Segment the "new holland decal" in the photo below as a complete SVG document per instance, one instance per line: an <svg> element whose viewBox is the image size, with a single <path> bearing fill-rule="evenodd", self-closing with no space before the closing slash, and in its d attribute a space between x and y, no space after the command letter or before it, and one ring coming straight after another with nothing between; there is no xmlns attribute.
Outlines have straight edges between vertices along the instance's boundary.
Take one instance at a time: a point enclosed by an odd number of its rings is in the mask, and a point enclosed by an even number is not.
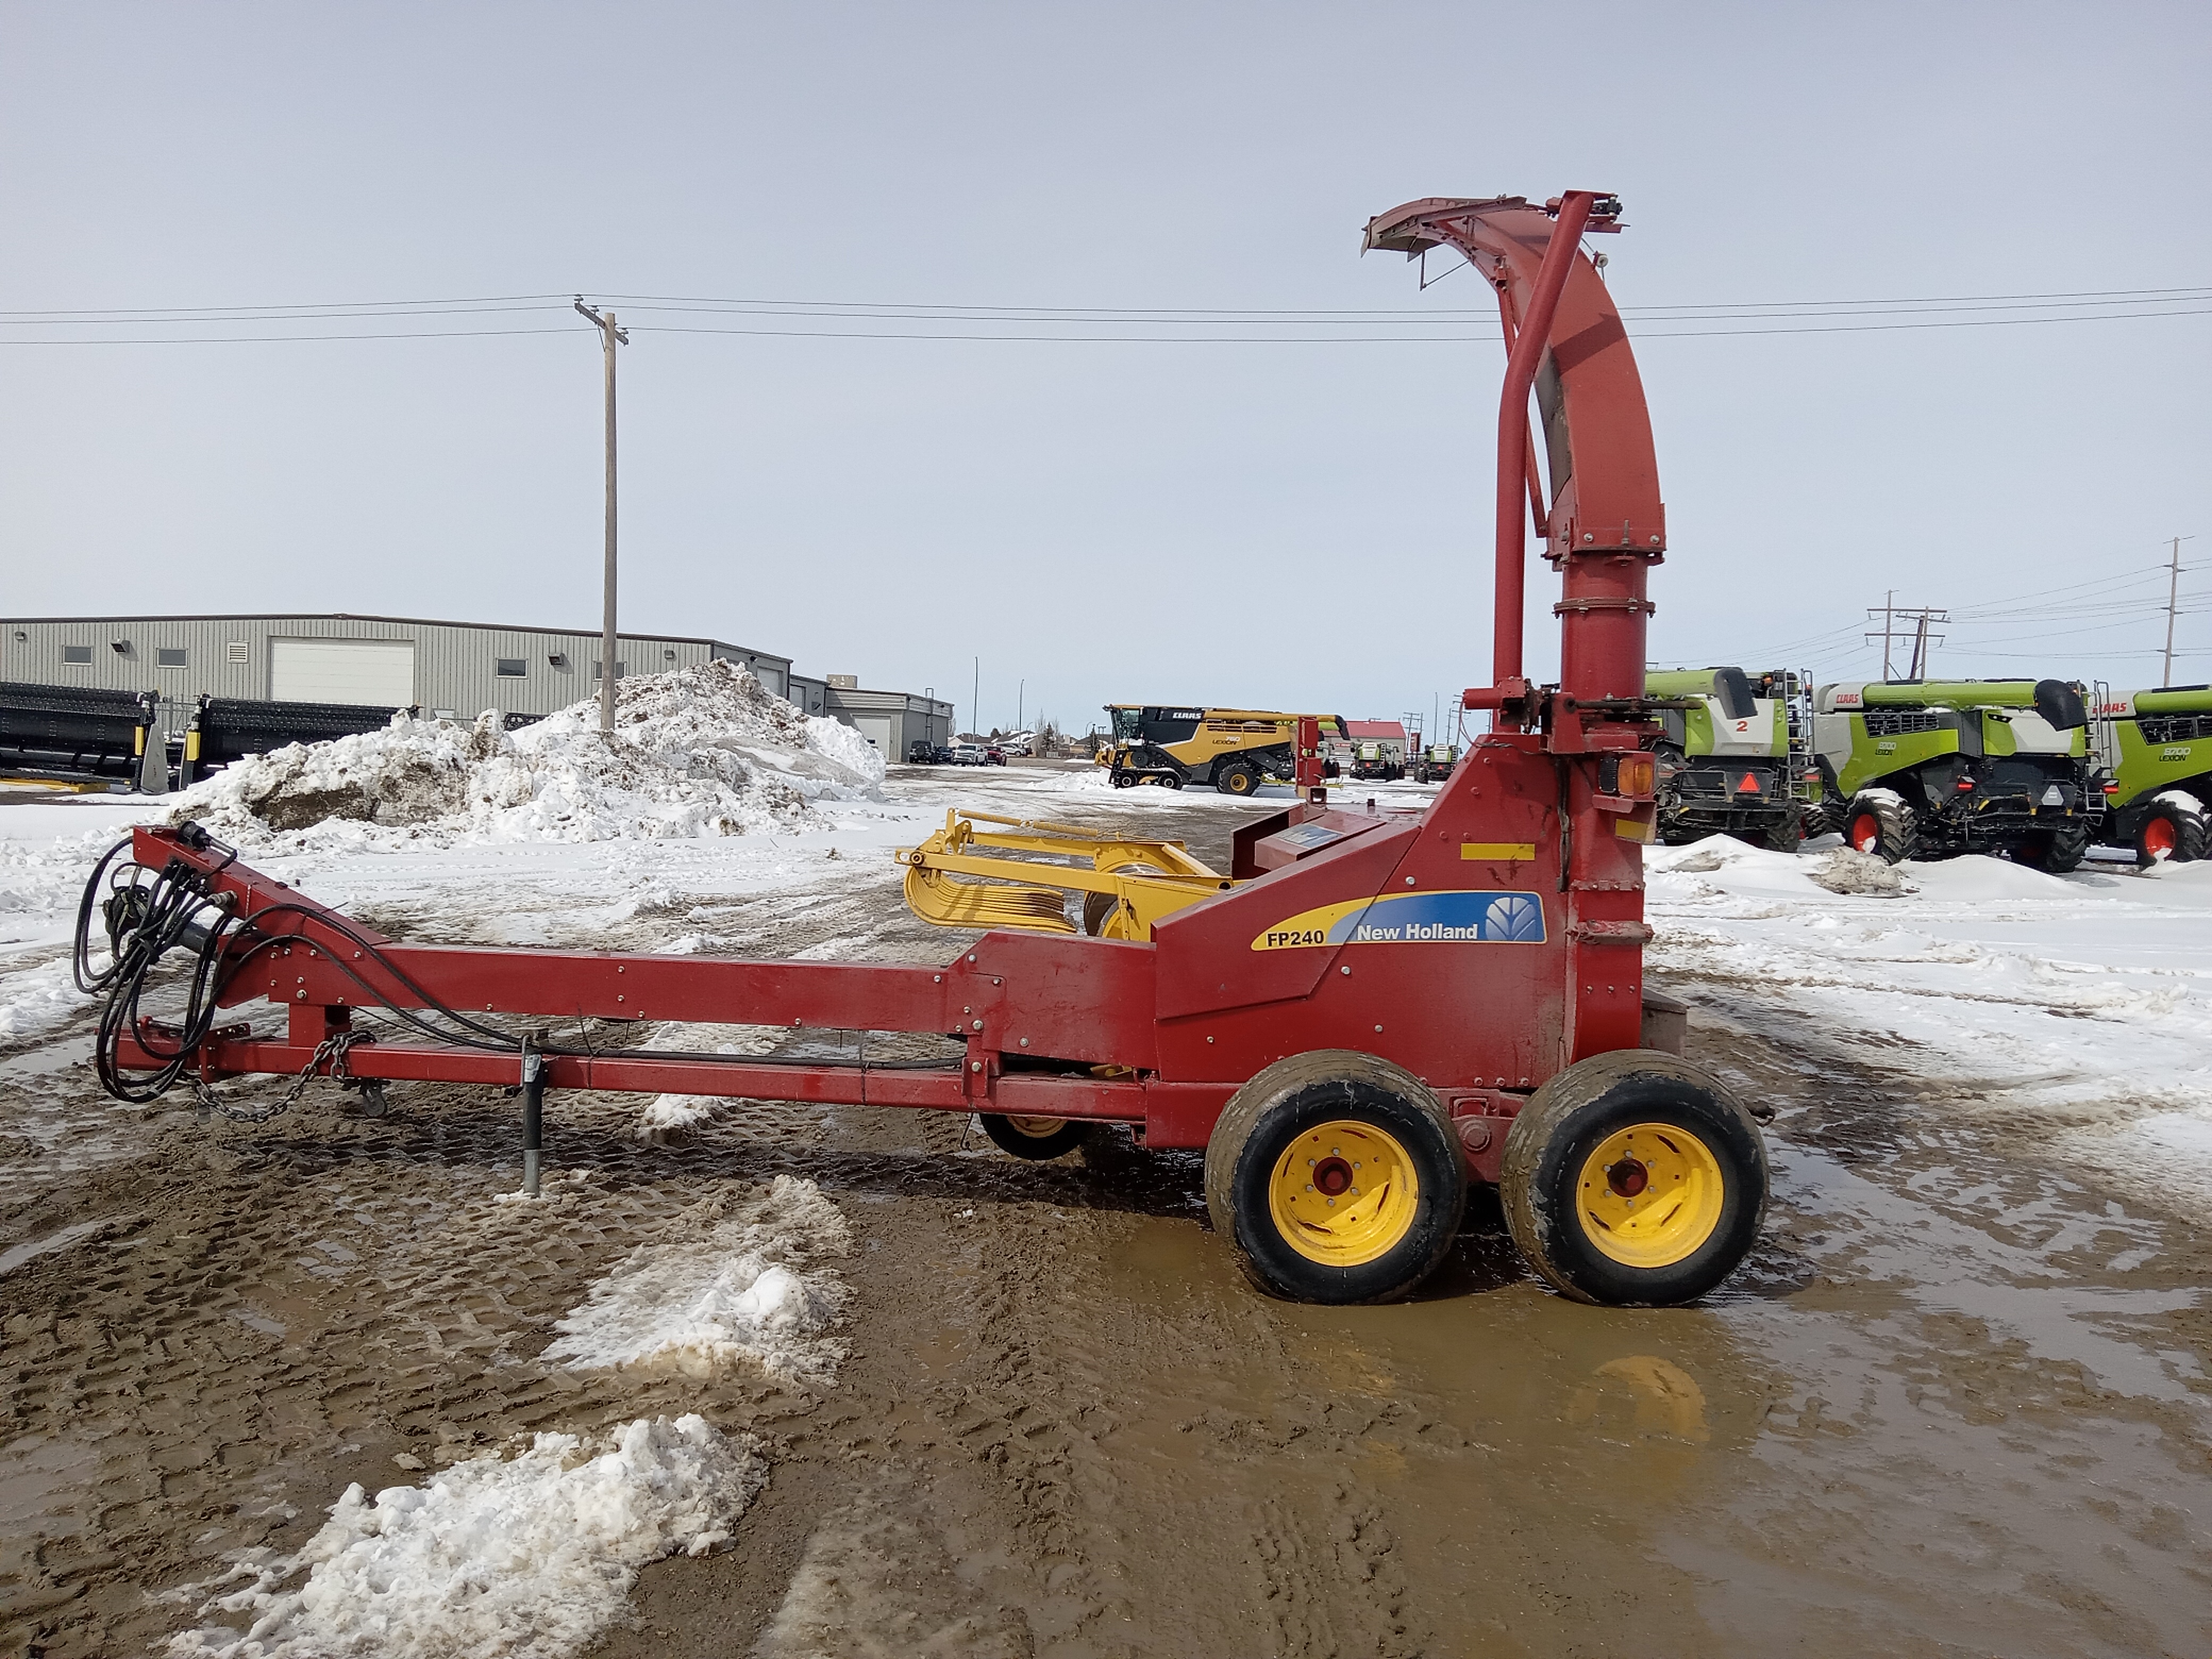
<svg viewBox="0 0 2212 1659"><path fill-rule="evenodd" d="M1488 890L1401 894L1343 902L1287 917L1254 939L1254 951L1362 944L1461 943L1545 943L1545 920L1539 896L1532 892Z"/></svg>

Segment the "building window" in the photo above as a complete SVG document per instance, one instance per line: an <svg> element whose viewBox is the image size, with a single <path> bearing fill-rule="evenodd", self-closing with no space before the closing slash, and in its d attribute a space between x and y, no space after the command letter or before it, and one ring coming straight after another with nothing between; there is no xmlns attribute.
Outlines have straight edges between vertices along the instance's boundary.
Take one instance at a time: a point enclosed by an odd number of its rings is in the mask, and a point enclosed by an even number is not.
<svg viewBox="0 0 2212 1659"><path fill-rule="evenodd" d="M157 648L157 665L165 668L184 668L187 666L187 653L184 648Z"/></svg>
<svg viewBox="0 0 2212 1659"><path fill-rule="evenodd" d="M65 665L88 665L93 662L93 648L88 645L65 645L63 648L63 660Z"/></svg>
<svg viewBox="0 0 2212 1659"><path fill-rule="evenodd" d="M526 659L498 659L496 672L499 678L526 678L528 666Z"/></svg>
<svg viewBox="0 0 2212 1659"><path fill-rule="evenodd" d="M251 656L249 641L234 641L226 643L226 659L228 663L240 665L249 664Z"/></svg>
<svg viewBox="0 0 2212 1659"><path fill-rule="evenodd" d="M616 666L616 675L617 679L629 676L629 671L626 662L618 659ZM592 678L596 680L602 677L604 659L594 659L592 667Z"/></svg>

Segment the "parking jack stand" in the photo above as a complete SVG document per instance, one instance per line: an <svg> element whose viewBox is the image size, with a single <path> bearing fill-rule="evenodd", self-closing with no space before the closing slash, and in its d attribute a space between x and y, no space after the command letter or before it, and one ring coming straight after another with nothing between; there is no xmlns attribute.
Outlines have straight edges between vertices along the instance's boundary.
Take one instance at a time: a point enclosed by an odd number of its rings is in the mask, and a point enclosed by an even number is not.
<svg viewBox="0 0 2212 1659"><path fill-rule="evenodd" d="M543 1104L544 1088L542 1057L526 1044L522 1061L523 1116L523 1194L534 1198L539 1195Z"/></svg>

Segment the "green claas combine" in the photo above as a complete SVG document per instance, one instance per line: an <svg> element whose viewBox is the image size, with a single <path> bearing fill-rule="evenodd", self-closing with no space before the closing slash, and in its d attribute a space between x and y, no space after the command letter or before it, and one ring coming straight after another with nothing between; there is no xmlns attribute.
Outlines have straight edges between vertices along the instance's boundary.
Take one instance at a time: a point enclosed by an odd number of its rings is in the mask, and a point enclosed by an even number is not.
<svg viewBox="0 0 2212 1659"><path fill-rule="evenodd" d="M1794 851L1802 839L1807 805L1800 795L1792 755L1789 701L1794 677L1777 672L1753 678L1732 666L1647 673L1647 695L1677 704L1663 711L1664 732L1655 751L1658 773L1658 838L1676 845L1721 832L1774 850Z"/></svg>
<svg viewBox="0 0 2212 1659"><path fill-rule="evenodd" d="M2100 757L2111 775L2104 785L2107 810L2103 838L2107 844L2132 848L2140 865L2198 860L2208 854L2207 800L2212 800L2212 687L2197 686L2141 691L2100 704L2097 712Z"/></svg>
<svg viewBox="0 0 2212 1659"><path fill-rule="evenodd" d="M1890 861L1986 852L2055 872L2077 867L2096 835L2104 810L2103 769L2087 753L2087 717L2080 685L2047 679L1827 685L1814 696L1813 748L1832 817L1848 844Z"/></svg>

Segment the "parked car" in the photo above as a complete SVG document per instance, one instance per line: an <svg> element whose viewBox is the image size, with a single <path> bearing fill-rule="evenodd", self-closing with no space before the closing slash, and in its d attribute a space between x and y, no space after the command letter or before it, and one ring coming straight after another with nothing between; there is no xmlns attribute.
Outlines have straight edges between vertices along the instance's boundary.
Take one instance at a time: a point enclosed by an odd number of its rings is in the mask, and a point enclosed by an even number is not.
<svg viewBox="0 0 2212 1659"><path fill-rule="evenodd" d="M946 751L947 763L951 764L982 766L988 763L988 752L982 745L972 743L957 743Z"/></svg>
<svg viewBox="0 0 2212 1659"><path fill-rule="evenodd" d="M1008 763L1006 755L1002 747L993 745L984 749L984 763L992 765L1005 766Z"/></svg>
<svg viewBox="0 0 2212 1659"><path fill-rule="evenodd" d="M927 765L940 763L945 751L926 739L918 739L910 742L906 757L908 763Z"/></svg>

